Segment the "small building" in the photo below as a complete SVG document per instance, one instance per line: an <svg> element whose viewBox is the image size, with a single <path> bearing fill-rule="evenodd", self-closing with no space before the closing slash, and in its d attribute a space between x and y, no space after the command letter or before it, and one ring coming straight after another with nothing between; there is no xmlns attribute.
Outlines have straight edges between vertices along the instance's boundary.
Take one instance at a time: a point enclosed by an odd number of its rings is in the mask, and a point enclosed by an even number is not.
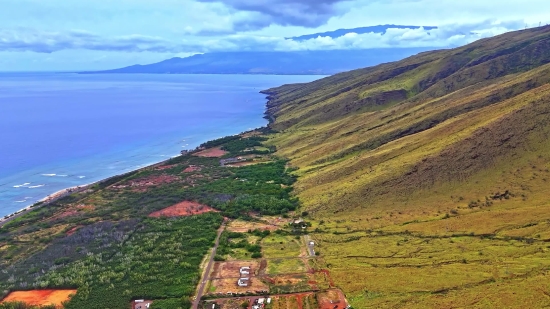
<svg viewBox="0 0 550 309"><path fill-rule="evenodd" d="M237 284L238 282L238 286L243 287L247 287L249 284L249 278L239 278Z"/></svg>
<svg viewBox="0 0 550 309"><path fill-rule="evenodd" d="M271 298L267 298L266 303L269 304L271 303Z"/></svg>
<svg viewBox="0 0 550 309"><path fill-rule="evenodd" d="M153 302L149 300L139 299L134 301L133 309L148 309L152 303Z"/></svg>
<svg viewBox="0 0 550 309"><path fill-rule="evenodd" d="M250 267L244 266L246 267L241 267L240 270L240 274L243 275L249 275L250 273Z"/></svg>
<svg viewBox="0 0 550 309"><path fill-rule="evenodd" d="M265 300L264 298L260 298L259 300L258 298L258 303L261 304L263 304Z"/></svg>

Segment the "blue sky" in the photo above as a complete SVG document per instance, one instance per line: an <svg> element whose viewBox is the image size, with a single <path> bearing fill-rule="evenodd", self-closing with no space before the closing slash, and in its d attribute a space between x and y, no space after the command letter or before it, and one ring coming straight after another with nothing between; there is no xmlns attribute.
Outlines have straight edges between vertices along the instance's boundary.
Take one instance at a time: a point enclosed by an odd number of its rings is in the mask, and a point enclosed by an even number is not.
<svg viewBox="0 0 550 309"><path fill-rule="evenodd" d="M313 49L359 49L381 47L410 47L414 46L447 47L462 45L481 38L550 22L550 1L546 0L364 0L344 1L336 0L87 0L1 0L0 5L0 71L109 69L138 63L146 64L177 56L183 57L198 53L221 51L266 50L287 51ZM384 24L439 26L438 30L410 29L391 29L384 34L350 34L337 38L320 37L302 42L284 38L345 28L370 26Z"/></svg>

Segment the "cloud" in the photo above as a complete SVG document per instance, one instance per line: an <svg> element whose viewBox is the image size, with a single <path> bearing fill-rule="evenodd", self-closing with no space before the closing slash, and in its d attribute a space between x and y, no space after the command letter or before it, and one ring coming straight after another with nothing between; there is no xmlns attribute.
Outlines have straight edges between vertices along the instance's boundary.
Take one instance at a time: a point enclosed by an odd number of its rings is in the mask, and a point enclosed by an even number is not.
<svg viewBox="0 0 550 309"><path fill-rule="evenodd" d="M427 30L423 28L409 29L390 28L384 33L369 33L359 34L351 32L336 38L332 38L328 36L320 36L307 40L296 40L277 37L261 36L233 35L220 40L212 40L202 46L207 47L213 47L212 51L216 51L219 46L222 50L247 51L292 51L315 50L336 50L386 48L427 47L438 48L446 48L464 45L479 39L496 35L521 28L524 23L515 21L507 22L484 21L479 23L465 24L451 24L441 26L437 29Z"/></svg>
<svg viewBox="0 0 550 309"><path fill-rule="evenodd" d="M197 0L200 2L209 2L222 3L238 11L242 11L251 13L248 19L234 22L234 30L239 31L247 31L261 29L273 24L285 26L299 26L311 28L317 27L326 23L331 17L343 14L345 10L336 4L347 2L350 0Z"/></svg>
<svg viewBox="0 0 550 309"><path fill-rule="evenodd" d="M147 52L172 52L173 45L168 41L159 37L136 35L119 36L108 38L84 31L50 32L42 31L31 29L17 29L15 30L0 30L0 51L10 51L14 52L29 51L40 53L50 53L62 50L79 49L105 51Z"/></svg>
<svg viewBox="0 0 550 309"><path fill-rule="evenodd" d="M171 40L154 36L132 35L107 37L84 31L54 32L47 32L29 29L5 30L0 30L0 51L30 51L40 53L50 53L63 50L84 50L107 51L164 53L195 53L233 51L288 51L387 48L426 47L453 47L463 45L479 39L522 28L523 22L517 21L503 22L485 21L480 23L443 25L436 29L428 30L423 28L411 29L389 28L383 34L374 32L359 34L351 32L336 38L321 36L306 40L296 40L279 37L239 34L216 37L190 37L185 39Z"/></svg>

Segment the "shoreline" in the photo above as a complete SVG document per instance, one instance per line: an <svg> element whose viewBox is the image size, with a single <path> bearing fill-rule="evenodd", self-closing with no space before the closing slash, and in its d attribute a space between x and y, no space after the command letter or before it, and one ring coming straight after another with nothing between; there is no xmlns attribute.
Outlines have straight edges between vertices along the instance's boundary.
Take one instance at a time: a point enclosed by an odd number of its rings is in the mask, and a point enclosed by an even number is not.
<svg viewBox="0 0 550 309"><path fill-rule="evenodd" d="M191 154L200 150L200 145L191 150L183 150L177 155L154 163L150 163L144 166L122 173L107 177L91 183L65 188L48 195L34 203L23 208L15 212L0 217L0 229L7 223L28 213L33 210L46 206L62 198L74 193L78 193L87 190L94 185L103 183L112 179L118 177L162 164L174 158L184 155ZM253 129L235 134L229 134L225 136L239 135L254 131L263 128L259 127ZM208 142L207 140L202 143Z"/></svg>
<svg viewBox="0 0 550 309"><path fill-rule="evenodd" d="M180 154L161 161L155 163L151 163L141 167L122 173L113 175L106 178L101 179L97 181L81 185L74 186L62 189L48 195L34 203L23 208L17 211L7 215L0 217L0 229L9 222L31 211L48 205L62 198L70 195L74 193L78 193L87 190L94 185L102 183L108 181L113 178L118 177L161 164L169 160L177 157L183 155ZM192 153L195 149L187 152Z"/></svg>

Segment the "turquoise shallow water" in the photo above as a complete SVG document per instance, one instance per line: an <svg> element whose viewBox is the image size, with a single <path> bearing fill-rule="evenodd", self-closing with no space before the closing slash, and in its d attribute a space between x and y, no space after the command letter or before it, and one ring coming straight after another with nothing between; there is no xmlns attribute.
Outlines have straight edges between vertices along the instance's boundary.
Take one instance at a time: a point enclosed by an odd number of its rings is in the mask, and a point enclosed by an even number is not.
<svg viewBox="0 0 550 309"><path fill-rule="evenodd" d="M288 83L307 82L320 78L319 76L205 75L150 75L146 74L88 75L61 73L0 73L0 216L12 213L52 193L65 188L90 183L175 156L183 149L192 149L207 140L240 132L265 125L266 121L263 117L266 101L260 90Z"/></svg>

